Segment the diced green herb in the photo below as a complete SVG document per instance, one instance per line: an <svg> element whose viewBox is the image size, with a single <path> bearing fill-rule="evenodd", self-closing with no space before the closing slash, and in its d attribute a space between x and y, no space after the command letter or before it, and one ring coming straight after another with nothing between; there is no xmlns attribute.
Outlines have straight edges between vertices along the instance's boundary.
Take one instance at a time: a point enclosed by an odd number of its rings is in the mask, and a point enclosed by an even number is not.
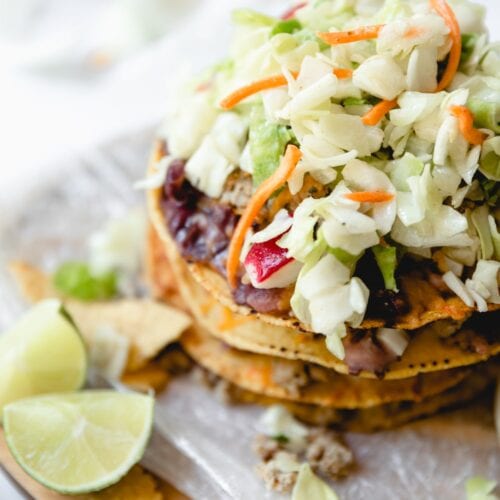
<svg viewBox="0 0 500 500"><path fill-rule="evenodd" d="M371 248L378 266L383 277L386 289L397 291L397 286L395 277L395 273L397 265L397 256L396 247L378 245Z"/></svg>
<svg viewBox="0 0 500 500"><path fill-rule="evenodd" d="M92 274L87 264L79 262L66 262L58 268L53 277L53 282L56 288L64 294L82 300L87 301L108 299L114 297L117 293L117 277L115 272L109 272L96 276Z"/></svg>
<svg viewBox="0 0 500 500"><path fill-rule="evenodd" d="M272 439L280 444L286 444L290 441L288 437L282 434L278 434L280 435L273 436Z"/></svg>
<svg viewBox="0 0 500 500"><path fill-rule="evenodd" d="M294 19L287 20L282 20L277 22L273 28L270 35L273 36L280 33L287 33L291 34L301 29L302 29L302 25L298 20Z"/></svg>

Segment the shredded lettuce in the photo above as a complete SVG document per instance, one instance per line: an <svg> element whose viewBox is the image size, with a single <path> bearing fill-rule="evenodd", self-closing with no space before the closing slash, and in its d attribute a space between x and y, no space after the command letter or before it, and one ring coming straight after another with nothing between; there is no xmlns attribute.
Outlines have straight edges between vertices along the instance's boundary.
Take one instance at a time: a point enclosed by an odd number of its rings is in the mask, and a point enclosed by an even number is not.
<svg viewBox="0 0 500 500"><path fill-rule="evenodd" d="M395 277L395 273L397 265L397 254L396 247L389 246L375 245L372 249L376 261L384 280L385 288L394 291L398 291Z"/></svg>
<svg viewBox="0 0 500 500"><path fill-rule="evenodd" d="M300 468L296 483L293 489L291 500L338 500L338 497L334 491L323 481L313 473L309 464L307 463L303 463Z"/></svg>
<svg viewBox="0 0 500 500"><path fill-rule="evenodd" d="M474 477L470 478L466 481L466 490L467 500L498 500L498 496L493 493L497 485L496 481L491 481L479 476Z"/></svg>
<svg viewBox="0 0 500 500"><path fill-rule="evenodd" d="M80 262L65 262L58 268L53 276L53 282L56 288L65 295L85 301L103 300L113 298L117 293L117 275L115 271L110 271L97 275L92 273L88 264Z"/></svg>
<svg viewBox="0 0 500 500"><path fill-rule="evenodd" d="M265 117L263 107L257 105L253 107L250 119L249 137L250 151L253 167L253 177L254 185L258 186L272 174L278 166L287 144L293 141L293 135L290 129L286 126L268 122Z"/></svg>

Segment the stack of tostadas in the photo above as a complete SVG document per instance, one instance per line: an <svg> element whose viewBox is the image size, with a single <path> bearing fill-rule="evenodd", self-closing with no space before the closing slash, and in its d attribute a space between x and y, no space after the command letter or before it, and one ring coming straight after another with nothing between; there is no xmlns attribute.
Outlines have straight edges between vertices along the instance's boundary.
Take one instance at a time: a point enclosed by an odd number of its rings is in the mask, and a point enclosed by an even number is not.
<svg viewBox="0 0 500 500"><path fill-rule="evenodd" d="M182 88L176 108L160 131L147 179L149 213L154 230L150 239L150 275L159 296L172 289L172 274L183 302L195 319L195 326L183 340L184 348L199 364L241 389L241 397L247 401L282 402L304 420L334 424L341 429L371 430L390 427L478 397L496 377L500 340L497 329L500 312L500 154L498 44L488 44L483 9L469 1L422 0L338 2L328 0L301 2L278 18L247 10L234 12L235 32L229 58Z"/></svg>
<svg viewBox="0 0 500 500"><path fill-rule="evenodd" d="M156 189L148 193L148 207L152 225L148 233L147 270L152 289L158 299L180 304L191 312L195 324L181 339L184 349L199 365L236 386L238 400L244 403L281 404L303 421L321 425L331 425L338 429L368 432L394 427L477 398L492 384L498 372L496 356L500 351L500 340L495 334L499 317L498 312L475 313L456 297L442 297L423 280L408 280L409 295L412 300L408 311L402 317L391 320L390 327L405 328L411 339L402 356L384 365L381 371L354 368L337 358L326 348L324 337L311 332L296 320L258 313L233 301L226 281L207 265L186 262L169 232L162 205L163 189ZM348 331L348 340L362 344L364 339L371 338L374 330L385 325L378 319L366 318L360 329ZM154 158L160 158L163 150L159 145Z"/></svg>

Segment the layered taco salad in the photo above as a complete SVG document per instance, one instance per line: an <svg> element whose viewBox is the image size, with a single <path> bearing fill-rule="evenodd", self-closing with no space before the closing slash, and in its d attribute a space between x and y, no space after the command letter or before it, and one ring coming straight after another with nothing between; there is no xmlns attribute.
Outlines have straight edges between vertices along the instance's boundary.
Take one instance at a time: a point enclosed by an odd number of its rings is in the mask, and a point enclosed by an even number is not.
<svg viewBox="0 0 500 500"><path fill-rule="evenodd" d="M304 419L319 419L363 429L387 427L478 395L491 379L500 345L498 331L500 248L499 222L500 138L500 45L490 41L484 26L484 8L466 0L313 0L297 4L278 18L247 10L233 12L234 36L227 58L183 86L174 109L161 129L144 185L149 189L149 209L155 231L150 234L151 277L161 290L162 275L173 270L184 299L199 325L184 341L185 348L202 365L258 398L280 399Z"/></svg>

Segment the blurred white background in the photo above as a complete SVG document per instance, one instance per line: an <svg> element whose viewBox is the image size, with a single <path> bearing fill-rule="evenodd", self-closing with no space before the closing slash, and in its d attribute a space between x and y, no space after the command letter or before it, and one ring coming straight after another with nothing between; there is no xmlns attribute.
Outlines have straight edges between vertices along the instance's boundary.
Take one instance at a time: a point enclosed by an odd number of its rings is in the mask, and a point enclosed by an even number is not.
<svg viewBox="0 0 500 500"><path fill-rule="evenodd" d="M117 137L155 126L165 112L168 95L181 73L210 65L223 55L230 35L229 17L231 9L246 6L277 14L287 9L292 2L285 0L0 0L0 205L19 203L30 186L40 182L46 172L83 150ZM500 28L500 0L477 0L489 7L488 24L494 39Z"/></svg>

